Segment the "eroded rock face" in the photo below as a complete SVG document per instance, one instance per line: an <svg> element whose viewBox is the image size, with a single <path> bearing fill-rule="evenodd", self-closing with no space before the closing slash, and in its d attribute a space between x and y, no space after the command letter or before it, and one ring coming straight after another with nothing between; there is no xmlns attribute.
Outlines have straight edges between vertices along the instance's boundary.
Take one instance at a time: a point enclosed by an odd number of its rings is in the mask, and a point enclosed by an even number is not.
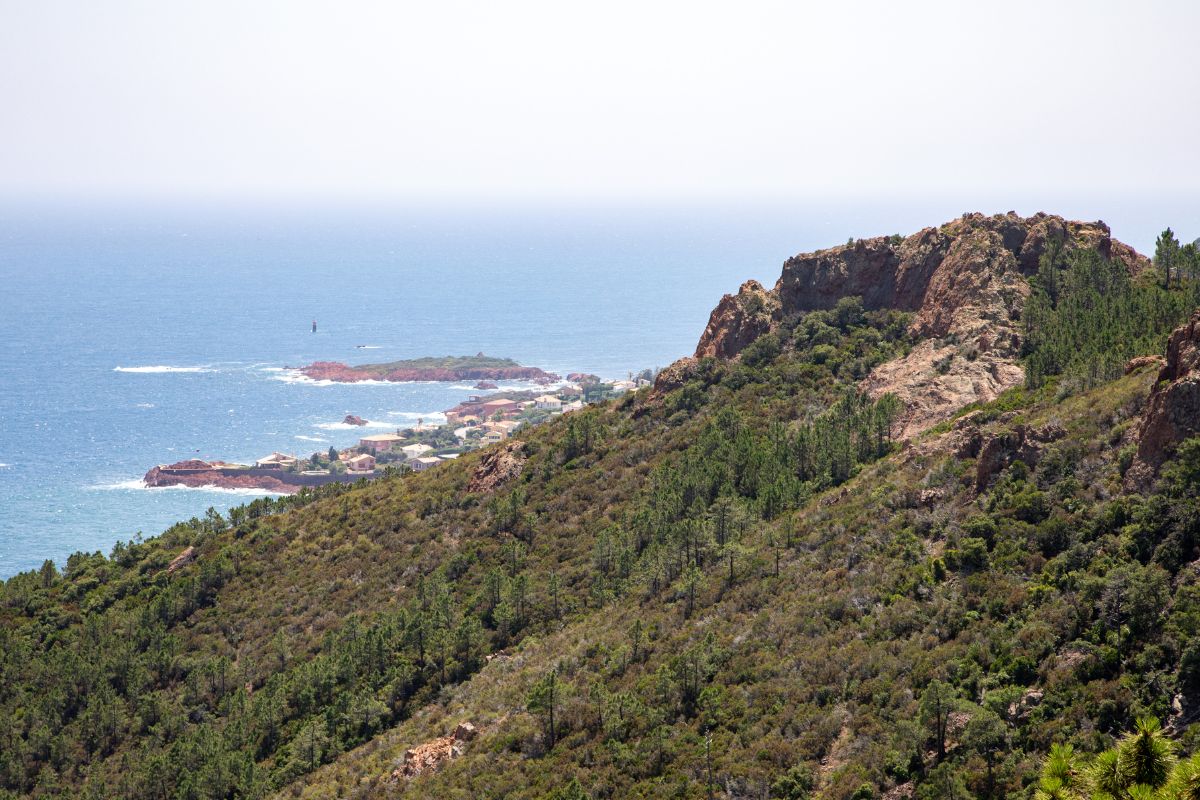
<svg viewBox="0 0 1200 800"><path fill-rule="evenodd" d="M1126 486L1132 489L1146 489L1164 462L1172 455L1177 445L1185 439L1200 434L1200 309L1187 323L1174 331L1169 338L1165 364L1159 372L1156 384L1149 397L1139 430L1136 456L1126 475Z"/></svg>
<svg viewBox="0 0 1200 800"><path fill-rule="evenodd" d="M742 285L737 295L725 295L710 316L709 322L696 350L695 358L714 357L728 359L736 356L753 341L770 330L779 311L780 305L777 292L767 292L758 281L750 280Z"/></svg>
<svg viewBox="0 0 1200 800"><path fill-rule="evenodd" d="M863 381L863 389L873 396L894 392L904 404L899 435L904 439L929 428L965 404L988 401L1025 379L1018 360L1022 333L1020 318L1029 290L1028 276L1036 271L1039 259L1051 242L1062 241L1065 250L1093 249L1120 262L1134 274L1149 266L1148 260L1114 239L1105 223L1074 222L1042 213L1025 219L1012 212L1001 215L968 214L936 228L927 228L907 237L877 237L787 259L775 288L769 292L749 281L736 296L726 296L714 311L695 354L699 357L734 358L751 342L785 318L808 311L832 308L842 297L859 296L868 310L890 308L915 313L911 331L920 341L906 357L879 366Z"/></svg>
<svg viewBox="0 0 1200 800"><path fill-rule="evenodd" d="M514 440L485 454L467 486L467 491L485 493L493 491L505 483L519 476L526 460L523 450L525 445L522 441Z"/></svg>
<svg viewBox="0 0 1200 800"><path fill-rule="evenodd" d="M981 443L976 466L976 490L981 491L1004 469L1015 461L1021 461L1031 468L1037 465L1045 445L1063 438L1066 434L1066 430L1056 425L1049 424L1036 428L1019 424L1013 429L988 436Z"/></svg>

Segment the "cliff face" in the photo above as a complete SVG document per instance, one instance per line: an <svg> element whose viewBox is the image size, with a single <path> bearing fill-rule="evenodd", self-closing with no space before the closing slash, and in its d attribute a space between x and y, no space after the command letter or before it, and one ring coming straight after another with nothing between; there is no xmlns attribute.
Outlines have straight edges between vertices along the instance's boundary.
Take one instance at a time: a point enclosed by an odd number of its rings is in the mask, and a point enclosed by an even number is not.
<svg viewBox="0 0 1200 800"><path fill-rule="evenodd" d="M737 295L725 295L714 310L696 351L696 358L711 357L728 359L734 357L757 338L771 329L779 314L780 306L778 292L768 292L756 280L749 280L742 285Z"/></svg>
<svg viewBox="0 0 1200 800"><path fill-rule="evenodd" d="M1020 316L1029 291L1028 276L1036 271L1039 259L1050 241L1062 240L1066 250L1093 249L1124 264L1134 274L1149 266L1149 261L1112 237L1106 224L1077 222L1042 213L1024 219L1012 212L1002 215L969 214L935 228L927 228L907 237L877 237L790 258L784 264L780 279L770 293L751 281L735 296L726 296L715 310L697 348L696 357L735 358L749 343L791 315L833 307L841 297L860 296L867 310L890 308L915 313L911 331L920 341L906 357L879 366L862 384L871 396L894 392L905 404L901 436L921 432L967 403L989 400L1025 379L1017 358L1021 344Z"/></svg>
<svg viewBox="0 0 1200 800"><path fill-rule="evenodd" d="M1138 447L1134 461L1126 475L1126 486L1133 489L1146 488L1180 442L1187 438L1200 434L1200 311L1196 311L1188 323L1173 331L1168 343L1166 362L1160 371L1144 412L1138 434Z"/></svg>

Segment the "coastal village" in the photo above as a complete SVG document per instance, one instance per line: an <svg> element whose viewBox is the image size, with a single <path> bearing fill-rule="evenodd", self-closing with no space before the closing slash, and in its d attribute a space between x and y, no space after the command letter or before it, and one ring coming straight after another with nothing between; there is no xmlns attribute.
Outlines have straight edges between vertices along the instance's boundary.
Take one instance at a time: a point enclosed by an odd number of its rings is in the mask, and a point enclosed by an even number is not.
<svg viewBox="0 0 1200 800"><path fill-rule="evenodd" d="M219 486L225 488L252 488L288 493L333 482L349 482L378 475L389 469L423 472L469 451L502 442L524 427L581 409L587 405L649 385L651 377L648 371L628 380L605 382L593 375L573 374L556 388L544 387L531 391L509 391L474 395L444 412L446 424L428 425L421 421L414 427L361 436L355 445L341 449L333 448L306 456L276 451L255 461L253 465L194 459L152 468L143 479L147 486ZM364 428L369 422L351 413L342 422ZM480 380L476 390L496 390L496 384Z"/></svg>

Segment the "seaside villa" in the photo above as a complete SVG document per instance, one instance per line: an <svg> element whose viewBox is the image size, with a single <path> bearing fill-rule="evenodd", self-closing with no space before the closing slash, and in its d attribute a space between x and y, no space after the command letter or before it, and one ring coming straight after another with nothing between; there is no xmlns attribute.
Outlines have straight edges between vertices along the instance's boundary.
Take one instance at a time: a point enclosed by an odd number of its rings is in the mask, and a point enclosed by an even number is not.
<svg viewBox="0 0 1200 800"><path fill-rule="evenodd" d="M562 409L562 400L556 396L547 394L535 398L536 408L539 409L553 411L558 411Z"/></svg>
<svg viewBox="0 0 1200 800"><path fill-rule="evenodd" d="M421 443L415 443L400 448L400 451L404 454L407 459L415 459L425 455L427 453L431 452L434 448L428 445Z"/></svg>
<svg viewBox="0 0 1200 800"><path fill-rule="evenodd" d="M359 441L359 445L364 448L369 450L373 453L388 452L397 444L405 440L405 437L395 434L377 434L363 437Z"/></svg>
<svg viewBox="0 0 1200 800"><path fill-rule="evenodd" d="M369 474L373 472L376 466L376 461L375 457L369 454L361 454L344 460L347 469L347 473L354 474Z"/></svg>
<svg viewBox="0 0 1200 800"><path fill-rule="evenodd" d="M277 452L273 452L269 456L259 459L255 462L255 467L261 468L280 469L295 465L299 461L296 457Z"/></svg>

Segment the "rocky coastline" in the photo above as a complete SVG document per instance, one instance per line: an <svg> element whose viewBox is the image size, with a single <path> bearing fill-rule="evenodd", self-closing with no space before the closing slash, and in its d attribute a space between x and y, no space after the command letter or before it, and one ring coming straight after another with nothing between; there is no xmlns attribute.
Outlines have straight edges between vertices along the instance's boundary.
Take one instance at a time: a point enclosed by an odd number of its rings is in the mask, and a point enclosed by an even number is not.
<svg viewBox="0 0 1200 800"><path fill-rule="evenodd" d="M214 487L225 489L253 489L288 494L295 493L306 487L317 486L333 482L353 482L362 476L344 474L306 475L302 473L292 473L277 469L262 469L241 465L195 460L190 460L166 465L159 465L150 469L143 478L143 483L149 488L162 488L174 486L183 486L195 488Z"/></svg>

